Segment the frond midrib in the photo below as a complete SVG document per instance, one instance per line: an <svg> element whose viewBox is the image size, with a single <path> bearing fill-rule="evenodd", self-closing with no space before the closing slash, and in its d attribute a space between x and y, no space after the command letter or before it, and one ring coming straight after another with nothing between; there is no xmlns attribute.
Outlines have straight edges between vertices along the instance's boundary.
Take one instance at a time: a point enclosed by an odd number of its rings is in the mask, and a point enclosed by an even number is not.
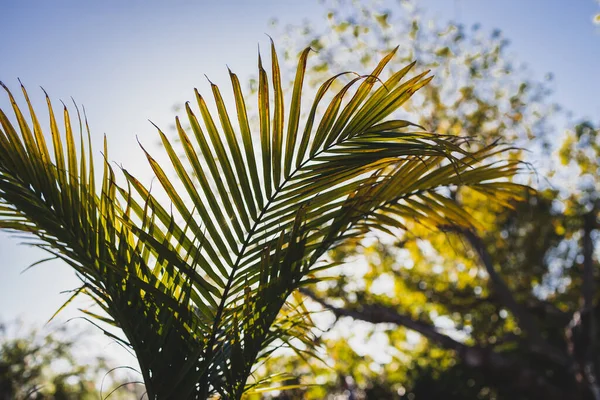
<svg viewBox="0 0 600 400"><path fill-rule="evenodd" d="M215 315L215 319L211 333L211 338L207 347L207 352L212 352L212 349L220 323L220 319L227 303L232 284L234 283L237 271L245 257L246 248L251 244L251 240L256 232L258 227L262 224L262 219L269 211L269 207L276 202L276 198L284 188L285 184L293 180L294 175L315 157L325 150L324 148L314 156L308 158L298 166L288 175L281 181L279 185L267 200L246 236L230 272L226 285L223 291L220 304Z"/></svg>

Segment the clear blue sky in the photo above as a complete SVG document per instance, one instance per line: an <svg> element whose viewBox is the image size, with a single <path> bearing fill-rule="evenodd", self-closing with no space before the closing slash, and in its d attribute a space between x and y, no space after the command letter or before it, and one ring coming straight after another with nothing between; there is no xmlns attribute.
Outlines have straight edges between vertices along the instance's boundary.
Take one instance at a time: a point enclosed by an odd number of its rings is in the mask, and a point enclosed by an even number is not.
<svg viewBox="0 0 600 400"><path fill-rule="evenodd" d="M226 64L242 77L249 75L255 70L257 42L265 45L270 18L277 17L284 23L300 23L304 18L322 22L325 9L316 2L291 0L217 1L169 1L129 0L125 1L3 0L0 15L0 79L17 92L17 77L21 78L32 94L40 110L44 107L39 85L46 89L57 104L59 99L67 100L71 96L86 106L96 144L106 132L110 145L110 160L117 160L133 171L146 169L135 139L136 135L146 144L156 143L157 137L147 118L166 128L171 124L172 106L191 98L193 86L207 92L205 73L216 83L227 83ZM440 19L453 19L466 24L480 23L484 29L500 28L510 40L514 58L526 63L538 78L551 71L555 77L555 100L574 112L576 116L600 120L600 28L592 24L592 17L600 8L594 0L421 0L421 6ZM27 265L45 256L40 251L17 245L20 241L0 233L0 321L20 316L31 322L44 322L66 297L57 295L59 291L74 288L78 282L68 269L56 262L43 264L24 274L19 274ZM8 103L0 94L0 106L6 110Z"/></svg>

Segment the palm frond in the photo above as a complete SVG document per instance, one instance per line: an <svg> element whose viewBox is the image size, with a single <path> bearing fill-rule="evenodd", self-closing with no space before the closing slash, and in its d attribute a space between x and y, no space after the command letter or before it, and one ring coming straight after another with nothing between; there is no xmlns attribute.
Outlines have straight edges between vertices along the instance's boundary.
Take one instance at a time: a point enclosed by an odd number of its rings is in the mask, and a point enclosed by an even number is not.
<svg viewBox="0 0 600 400"><path fill-rule="evenodd" d="M475 225L468 214L444 195L443 187L467 185L490 196L515 196L522 188L504 180L520 171L518 162L497 161L504 150L493 145L472 154L459 138L438 136L410 122L388 118L432 78L425 72L405 80L415 63L405 67L374 89L394 52L385 57L370 74L351 79L327 104L322 104L338 75L321 84L304 118L303 82L310 49L301 52L287 113L275 47L271 46L271 83L259 57L258 120L257 135L253 135L238 77L230 71L236 114L232 119L218 86L211 84L217 114L212 114L205 99L196 91L196 111L189 102L185 108L191 131L186 131L178 118L175 126L185 155L181 157L165 133L157 130L177 178L175 179L144 149L150 165L173 209L160 204L158 197L125 170L125 184L117 187L115 173L105 159L100 193L96 191L89 130L80 133L81 151L77 151L68 111L64 108L64 140L61 134L48 99L53 158L30 102L23 88L32 121L32 130L7 87L20 133L0 111L0 228L31 233L39 239L38 245L71 265L84 280L82 292L92 297L115 325L121 328L139 359L150 398L206 398L216 393L226 398L241 398L256 360L271 353L268 348L297 340L309 346L310 326L304 313L289 305L288 298L300 286L312 282L322 256L337 244L375 229L386 232L404 227L403 219L415 219L438 227L450 224Z"/></svg>

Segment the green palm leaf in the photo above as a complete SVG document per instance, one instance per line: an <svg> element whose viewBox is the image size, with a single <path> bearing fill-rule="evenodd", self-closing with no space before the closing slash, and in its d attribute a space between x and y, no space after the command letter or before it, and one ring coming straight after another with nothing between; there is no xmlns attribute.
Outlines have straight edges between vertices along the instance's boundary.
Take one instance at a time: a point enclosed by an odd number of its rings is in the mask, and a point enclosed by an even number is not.
<svg viewBox="0 0 600 400"><path fill-rule="evenodd" d="M467 185L494 198L499 192L504 200L518 195L524 188L501 180L518 173L519 163L500 161L503 149L491 146L471 154L458 138L437 136L407 121L388 118L431 78L424 72L404 81L414 63L398 71L374 90L394 52L385 57L370 74L353 78L326 104L322 104L338 75L323 83L303 119L303 85L309 49L300 54L289 105L286 112L276 51L271 45L272 92L259 56L258 129L254 137L237 76L230 71L236 112L232 118L217 86L210 84L217 112L212 115L205 99L196 91L197 110L186 104L190 133L176 120L177 133L186 156L180 156L167 136L158 132L177 178L173 178L147 151L148 162L173 207L162 206L155 195L130 173L123 171L125 185L117 186L115 175L105 157L101 191L97 195L88 129L86 145L81 129L81 151L77 151L68 111L64 108L64 139L61 134L48 99L53 158L24 88L25 99L32 119L32 130L6 86L18 124L19 133L0 111L0 228L30 233L39 239L35 244L70 264L84 281L80 292L93 298L108 317L98 316L122 329L130 346L137 353L150 399L206 398L216 393L225 398L240 398L245 390L265 385L247 380L258 358L267 356L277 347L302 343L310 353L310 322L299 303L289 303L290 296L298 287L315 281L314 273L324 267L318 262L327 251L349 238L357 238L372 230L404 229L403 220L413 219L436 227L477 224L440 189L455 185Z"/></svg>

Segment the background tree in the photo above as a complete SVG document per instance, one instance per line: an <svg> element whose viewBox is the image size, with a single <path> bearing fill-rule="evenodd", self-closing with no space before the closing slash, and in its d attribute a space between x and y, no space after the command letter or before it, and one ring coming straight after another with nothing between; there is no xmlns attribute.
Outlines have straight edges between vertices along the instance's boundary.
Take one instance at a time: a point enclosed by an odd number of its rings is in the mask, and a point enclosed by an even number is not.
<svg viewBox="0 0 600 400"><path fill-rule="evenodd" d="M143 392L143 386L133 383L129 376L118 371L109 371L107 359L103 356L97 356L84 358L79 354L84 343L75 337L82 332L73 333L73 329L67 330L65 325L45 334L29 329L18 323L0 324L0 400L14 400L35 399L74 400L78 399L87 400L102 398L110 394L111 399L139 399Z"/></svg>
<svg viewBox="0 0 600 400"><path fill-rule="evenodd" d="M582 188L549 189L562 182L556 173L550 187L545 179L555 173L540 157L550 160L557 137L549 116L558 108L544 100L550 92L548 83L536 81L508 55L508 43L497 30L490 34L478 25L468 28L455 24L426 21L414 3L403 1L394 10L347 1L334 3L326 14L330 28L321 32L309 24L274 28L287 34L287 47L313 45L323 63L315 66L315 74L324 73L330 65L354 66L370 59L372 48L385 48L400 44L399 53L433 69L436 76L453 79L434 79L420 98L414 98L408 112L424 126L438 132L479 138L480 143L510 140L527 147L529 153L514 151L514 158L535 162L542 191L524 204L505 209L489 206L477 192L451 193L451 197L470 208L481 225L479 230L458 230L441 220L431 225L409 223L395 241L371 240L336 249L333 259L351 263L341 277L302 291L336 318L332 329L327 321L321 339L327 366L317 363L306 364L283 355L271 368L295 372L298 382L312 382L314 373L320 385L292 394L288 398L333 398L336 393L347 398L525 398L598 398L596 349L597 325L591 311L587 311L588 323L577 322L583 310L597 309L597 293L593 287L598 278L594 246L596 217ZM579 126L562 151L567 160L579 158L595 174L598 164L589 144L594 129L588 125L587 130ZM570 182L590 180L587 176L568 170ZM369 264L357 269L360 257L365 257ZM344 316L367 324L349 322ZM355 345L366 338L367 346Z"/></svg>
<svg viewBox="0 0 600 400"><path fill-rule="evenodd" d="M477 24L469 27L454 23L427 18L416 2L405 0L390 3L388 8L375 1L360 2L356 1L335 0L327 3L324 9L327 29L319 29L308 21L299 26L278 26L277 20L273 20L273 28L286 46L285 56L292 59L299 50L309 44L316 52L316 61L312 68L312 83L318 82L332 71L347 69L355 70L392 48L398 46L398 69L403 63L415 60L420 67L432 69L435 79L409 103L406 113L431 130L443 134L462 135L488 141L501 140L529 150L549 148L549 134L554 132L548 124L548 117L558 106L546 100L551 92L548 84L553 78L549 72L542 81L533 79L530 72L510 54L509 42L499 30L488 31Z"/></svg>

